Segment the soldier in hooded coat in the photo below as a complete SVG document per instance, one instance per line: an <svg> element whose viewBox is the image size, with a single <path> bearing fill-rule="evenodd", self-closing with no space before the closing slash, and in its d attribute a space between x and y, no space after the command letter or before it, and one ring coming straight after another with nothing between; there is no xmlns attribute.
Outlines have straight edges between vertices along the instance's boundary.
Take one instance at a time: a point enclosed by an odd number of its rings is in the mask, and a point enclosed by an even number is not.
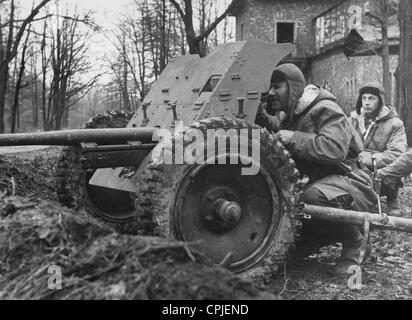
<svg viewBox="0 0 412 320"><path fill-rule="evenodd" d="M283 64L276 68L273 73L268 94L266 100L259 109L256 122L274 132L290 152L300 173L309 177L309 182L303 194L304 203L315 205L335 207L360 211L371 211L377 205L377 196L373 188L372 178L361 166L358 156L363 150L362 140L354 129L341 107L336 102L336 98L328 91L313 85L306 86L306 82L303 74L298 67L292 64ZM308 249L308 253L323 246L335 242L342 242L343 250L340 258L336 265L336 272L340 274L349 272L351 266L361 264L365 256L365 241L362 228L358 226L317 221L304 222L303 232L301 236L301 244ZM356 173L357 179L349 177L343 167L349 168Z"/></svg>
<svg viewBox="0 0 412 320"><path fill-rule="evenodd" d="M375 158L377 169L382 169L394 161L407 150L407 139L404 125L393 106L385 104L384 89L378 82L370 82L361 87L355 110L351 114L350 119L361 137L364 145L364 151L360 154L360 158L370 171L374 171L373 158ZM389 186L385 183L382 184L381 196L386 196L388 205L388 214L394 216L402 216L401 206L398 195L399 189L402 185L400 177L395 185Z"/></svg>

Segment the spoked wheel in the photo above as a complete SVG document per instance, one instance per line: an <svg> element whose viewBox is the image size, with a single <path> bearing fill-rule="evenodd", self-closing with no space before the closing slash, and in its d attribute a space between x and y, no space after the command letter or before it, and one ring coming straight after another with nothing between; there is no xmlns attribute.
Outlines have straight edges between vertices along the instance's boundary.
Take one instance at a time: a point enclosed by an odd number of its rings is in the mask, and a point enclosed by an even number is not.
<svg viewBox="0 0 412 320"><path fill-rule="evenodd" d="M138 174L143 180L137 188L136 207L138 214L153 215L161 235L183 241L199 242L205 253L217 264L223 264L235 272L243 272L255 266L265 258L267 262L276 263L284 260L294 240L294 231L289 219L294 207L286 205L285 201L294 203L293 197L299 192L296 187L299 175L289 154L274 136L259 127L248 122L218 118L201 121L192 125L186 132L190 137L201 131L207 141L206 134L215 129L215 139L205 145L204 159L196 164L156 164L156 156L148 157L139 169ZM214 144L226 137L233 137L234 131L240 136L245 134L245 129L248 133L235 150L228 139L224 139L224 146L215 147L213 154L209 152L210 143ZM244 169L250 166L251 162L257 169L254 175L245 175ZM172 147L176 143L176 136L167 148L175 155ZM258 134L251 134L252 130L257 130ZM254 156L252 150L259 150ZM185 142L184 148L190 146ZM242 150L249 151L246 155Z"/></svg>
<svg viewBox="0 0 412 320"><path fill-rule="evenodd" d="M126 224L131 221L135 221L134 194L130 193L91 185L89 182L95 171L94 169L84 170L80 168L73 163L72 153L73 147L64 148L60 156L56 172L57 177L56 181L56 185L58 200L63 204L69 207L80 208L84 208L94 216L104 221L120 224ZM121 111L113 111L94 117L82 127L86 129L111 128L125 128L133 115L134 114Z"/></svg>

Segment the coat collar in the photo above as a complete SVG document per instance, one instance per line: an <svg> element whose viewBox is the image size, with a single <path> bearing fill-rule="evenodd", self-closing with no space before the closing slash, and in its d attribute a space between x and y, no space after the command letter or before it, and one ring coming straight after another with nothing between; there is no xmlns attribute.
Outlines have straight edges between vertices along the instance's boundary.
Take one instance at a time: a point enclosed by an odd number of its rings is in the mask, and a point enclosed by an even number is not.
<svg viewBox="0 0 412 320"><path fill-rule="evenodd" d="M386 120L390 118L397 117L398 115L394 107L390 105L384 105L378 115L375 119L371 119L374 121L372 122L378 122ZM352 111L350 115L350 117L356 120L358 120L358 122L362 122L364 121L365 118L363 113L362 112L359 116L356 111ZM362 120L363 120L363 121L359 121Z"/></svg>
<svg viewBox="0 0 412 320"><path fill-rule="evenodd" d="M314 85L308 85L305 89L303 94L299 100L295 109L295 115L299 115L303 113L317 98L319 96L320 90L321 89Z"/></svg>

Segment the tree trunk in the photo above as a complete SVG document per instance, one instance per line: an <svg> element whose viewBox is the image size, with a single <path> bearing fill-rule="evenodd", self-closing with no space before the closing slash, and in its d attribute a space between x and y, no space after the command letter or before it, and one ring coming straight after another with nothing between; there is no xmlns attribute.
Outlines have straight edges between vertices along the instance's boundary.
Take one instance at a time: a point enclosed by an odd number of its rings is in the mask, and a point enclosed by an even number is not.
<svg viewBox="0 0 412 320"><path fill-rule="evenodd" d="M31 100L33 105L32 106L32 125L34 129L37 129L39 125L39 121L38 104L38 84L37 77L33 82L31 86L31 94L32 98ZM33 68L34 72L33 73L34 75L38 74L34 66Z"/></svg>
<svg viewBox="0 0 412 320"><path fill-rule="evenodd" d="M26 54L28 46L29 34L28 33L22 49L21 60L20 64L19 71L15 85L14 96L13 103L11 107L11 133L16 133L16 123L18 128L20 125L20 121L19 98L21 85L26 65ZM30 33L31 27L28 28ZM16 64L16 70L17 68L17 62Z"/></svg>
<svg viewBox="0 0 412 320"><path fill-rule="evenodd" d="M412 146L412 1L408 0L401 0L400 3L399 15L400 29L400 49L399 72L399 96L401 119L404 121L407 133L408 140L408 144Z"/></svg>
<svg viewBox="0 0 412 320"><path fill-rule="evenodd" d="M184 11L177 0L169 0L173 5L176 9L184 22L187 41L188 43L190 54L199 54L200 56L204 56L206 52L202 52L202 42L206 40L210 34L217 26L222 20L226 18L230 10L239 0L232 0L232 1L223 14L216 18L214 22L210 24L206 29L197 36L194 28L193 19L193 11L192 0L184 0Z"/></svg>
<svg viewBox="0 0 412 320"><path fill-rule="evenodd" d="M8 37L3 50L2 54L2 58L0 62L0 116L0 134L5 132L5 124L4 120L6 99L7 92L9 80L9 65L13 57L12 53L13 49L14 27L14 17L15 7L14 0L12 0L10 6L10 12L8 26Z"/></svg>
<svg viewBox="0 0 412 320"><path fill-rule="evenodd" d="M15 84L14 96L13 103L11 107L11 133L15 133L16 131L16 123L18 128L19 124L18 126L19 118L18 120L19 113L19 109L18 111L19 105L19 97L22 79L24 72L24 62L22 62L22 66L20 68L16 83Z"/></svg>
<svg viewBox="0 0 412 320"><path fill-rule="evenodd" d="M385 20L382 26L382 34L383 44L382 55L383 77L383 85L385 92L386 103L392 103L392 84L390 72L390 51L389 47L388 24L388 20L385 16Z"/></svg>
<svg viewBox="0 0 412 320"><path fill-rule="evenodd" d="M46 92L47 88L46 84L47 78L47 67L48 61L47 63L46 48L46 40L47 24L45 21L43 28L42 40L40 49L41 53L41 68L42 72L41 101L42 117L43 123L43 127L44 131L50 131L50 127L48 114Z"/></svg>
<svg viewBox="0 0 412 320"><path fill-rule="evenodd" d="M123 73L122 78L123 86L122 84L123 90L122 89L123 94L123 98L124 102L125 110L130 111L132 109L129 96L129 92L128 79L129 71L127 59L127 56L126 45L127 47L125 35L123 35L123 54L122 52L123 60Z"/></svg>
<svg viewBox="0 0 412 320"><path fill-rule="evenodd" d="M160 73L165 69L166 65L166 50L167 52L166 45L166 0L162 0L161 15L160 41Z"/></svg>
<svg viewBox="0 0 412 320"><path fill-rule="evenodd" d="M7 70L1 70L0 73L0 134L5 132L5 123L4 121L6 96L8 84L8 68L4 68Z"/></svg>
<svg viewBox="0 0 412 320"><path fill-rule="evenodd" d="M189 53L192 54L199 54L201 57L201 46L199 40L198 42L193 34L193 36L189 34L187 36L187 41L189 48Z"/></svg>
<svg viewBox="0 0 412 320"><path fill-rule="evenodd" d="M68 87L66 78L64 78L61 84L60 92L59 97L59 107L61 111L61 116L60 127L57 129L60 130L63 128L67 129L69 125L69 108L67 105L67 99L66 99Z"/></svg>

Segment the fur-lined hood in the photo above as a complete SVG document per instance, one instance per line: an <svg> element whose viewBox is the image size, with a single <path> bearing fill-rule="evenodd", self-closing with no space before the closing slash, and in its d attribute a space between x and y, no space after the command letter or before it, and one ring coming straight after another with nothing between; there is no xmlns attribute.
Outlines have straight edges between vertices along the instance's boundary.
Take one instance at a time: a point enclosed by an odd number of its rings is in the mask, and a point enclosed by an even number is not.
<svg viewBox="0 0 412 320"><path fill-rule="evenodd" d="M375 122L380 122L393 118L398 117L398 114L395 108L391 105L386 105L384 106L383 106L378 115L374 121ZM360 115L356 110L352 112L351 111L350 117L356 120L360 121L365 119L364 115L361 108L361 110Z"/></svg>
<svg viewBox="0 0 412 320"><path fill-rule="evenodd" d="M306 81L302 72L296 65L290 63L286 63L276 67L272 74L271 82L270 87L273 82L274 77L278 74L283 75L287 82L289 87L289 91L288 110L290 111L290 115L294 115L294 110L299 99L302 95L304 91L306 85Z"/></svg>
<svg viewBox="0 0 412 320"><path fill-rule="evenodd" d="M313 85L308 85L304 90L303 94L299 100L294 111L294 115L300 115L310 107L314 105L318 102L322 100L327 100L336 101L336 97L330 92L320 87Z"/></svg>

